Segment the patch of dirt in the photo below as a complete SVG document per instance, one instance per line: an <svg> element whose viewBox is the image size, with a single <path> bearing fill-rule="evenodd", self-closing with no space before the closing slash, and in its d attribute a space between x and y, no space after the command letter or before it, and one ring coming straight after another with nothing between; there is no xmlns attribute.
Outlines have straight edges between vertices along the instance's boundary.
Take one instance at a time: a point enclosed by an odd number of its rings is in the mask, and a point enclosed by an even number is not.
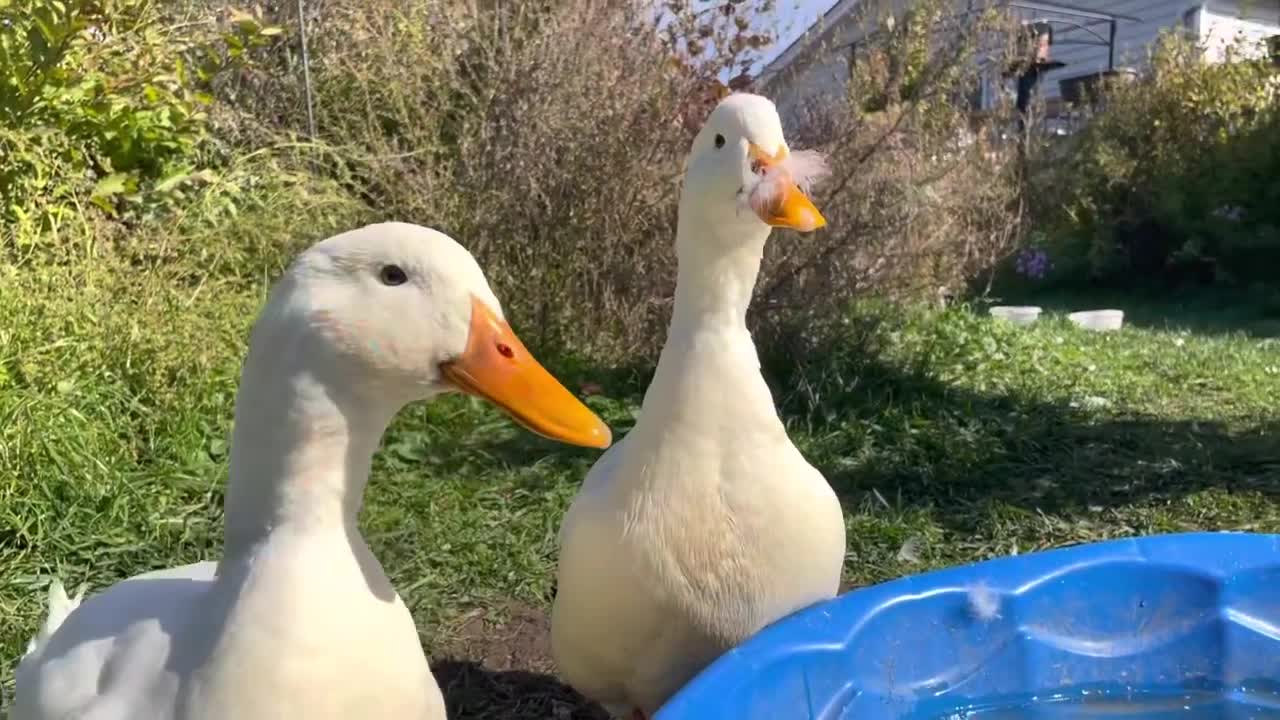
<svg viewBox="0 0 1280 720"><path fill-rule="evenodd" d="M471 612L444 634L445 644L430 660L431 668L444 694L450 720L609 720L608 714L557 679L550 651L550 619L544 611L521 603L508 602L496 607Z"/></svg>

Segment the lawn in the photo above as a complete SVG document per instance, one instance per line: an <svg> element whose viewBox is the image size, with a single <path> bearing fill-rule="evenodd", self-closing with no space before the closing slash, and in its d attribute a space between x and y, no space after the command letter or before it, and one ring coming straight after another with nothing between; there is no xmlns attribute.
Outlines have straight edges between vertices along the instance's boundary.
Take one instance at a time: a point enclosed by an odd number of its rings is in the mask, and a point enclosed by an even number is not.
<svg viewBox="0 0 1280 720"><path fill-rule="evenodd" d="M842 335L800 358L765 355L766 371L797 445L826 475L843 499L849 531L846 582L851 587L958 563L1112 537L1200 529L1280 531L1280 345L1273 318L1233 329L1197 322L1194 304L1145 305L1143 323L1115 334L1087 334L1054 313L1029 330L998 323L969 308L935 311L863 306L852 310ZM0 278L0 614L0 686L10 695L14 662L39 622L51 572L95 590L138 571L217 556L230 415L245 334L263 291L260 281L199 285L159 277L52 271ZM363 517L364 532L415 616L455 718L600 718L551 677L544 615L554 593L555 539L559 520L596 453L558 446L530 435L478 401L454 398L405 410L384 439ZM591 381L603 388L587 400L622 436L633 421L652 367L604 368L547 357L548 363L573 389Z"/></svg>

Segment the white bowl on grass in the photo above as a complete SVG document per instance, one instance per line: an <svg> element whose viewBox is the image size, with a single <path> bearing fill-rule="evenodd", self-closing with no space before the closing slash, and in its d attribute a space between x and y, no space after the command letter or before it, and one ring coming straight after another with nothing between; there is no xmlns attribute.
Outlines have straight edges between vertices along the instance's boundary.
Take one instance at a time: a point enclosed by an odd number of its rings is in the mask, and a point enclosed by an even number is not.
<svg viewBox="0 0 1280 720"><path fill-rule="evenodd" d="M1006 320L1020 326L1026 326L1035 322L1043 310L1037 306L995 306L990 308L990 315L996 318Z"/></svg>
<svg viewBox="0 0 1280 720"><path fill-rule="evenodd" d="M1075 312L1068 315L1069 320L1078 326L1089 330L1100 331L1112 331L1120 329L1123 323L1124 315L1123 310L1109 309L1097 310Z"/></svg>

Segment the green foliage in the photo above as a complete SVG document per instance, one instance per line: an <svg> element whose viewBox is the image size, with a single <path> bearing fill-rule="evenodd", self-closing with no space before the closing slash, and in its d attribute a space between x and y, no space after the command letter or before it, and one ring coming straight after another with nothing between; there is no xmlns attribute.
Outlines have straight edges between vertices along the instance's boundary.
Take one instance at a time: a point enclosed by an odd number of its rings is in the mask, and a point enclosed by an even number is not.
<svg viewBox="0 0 1280 720"><path fill-rule="evenodd" d="M191 183L211 181L208 110L213 98L208 89L216 77L237 65L247 49L261 44L278 31L248 16L234 15L224 30L209 30L206 24L171 25L155 0L35 0L21 3L0 0L0 157L0 216L10 225L8 241L23 245L69 221L89 205L110 216L131 215L173 205Z"/></svg>
<svg viewBox="0 0 1280 720"><path fill-rule="evenodd" d="M1104 107L1064 153L1068 160L1060 171L1049 175L1058 191L1069 190L1061 222L1068 242L1061 250L1087 259L1094 273L1128 282L1126 278L1217 281L1275 280L1274 268L1280 264L1280 105L1277 101L1280 74L1266 61L1237 58L1222 64L1205 63L1197 46L1172 33L1161 40L1153 52L1150 77L1109 90Z"/></svg>
<svg viewBox="0 0 1280 720"><path fill-rule="evenodd" d="M931 46L932 38L942 18L944 4L927 1L894 15L890 11L881 19L877 31L861 41L862 50L858 52L852 65L850 89L858 98L860 110L869 113L880 112L917 97L927 83L932 57L937 48Z"/></svg>

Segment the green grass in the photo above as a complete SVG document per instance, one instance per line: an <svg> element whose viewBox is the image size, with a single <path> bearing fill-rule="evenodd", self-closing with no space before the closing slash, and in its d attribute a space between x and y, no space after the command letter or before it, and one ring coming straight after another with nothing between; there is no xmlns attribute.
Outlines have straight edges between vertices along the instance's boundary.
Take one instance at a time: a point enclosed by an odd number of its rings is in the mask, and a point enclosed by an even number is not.
<svg viewBox="0 0 1280 720"><path fill-rule="evenodd" d="M1208 337L1139 329L1103 335L1080 331L1058 316L1025 331L962 311L943 314L887 319L888 327L853 334L830 356L820 357L788 384L800 393L779 389L801 448L826 472L850 510L851 556L846 568L852 582L874 582L916 570L1107 537L1202 528L1280 530L1280 416L1274 409L1280 382L1280 343L1230 336Z"/></svg>
<svg viewBox="0 0 1280 720"><path fill-rule="evenodd" d="M847 583L864 584L947 565L1109 537L1199 529L1280 530L1280 342L1232 331L1206 335L1142 327L1113 334L1086 334L1053 315L1028 330L1000 324L965 309L940 312L855 308L840 335L798 358L765 356L767 372L796 443L824 472L843 498L849 530ZM49 269L0 275L0 615L0 684L9 694L15 661L40 619L50 574L97 589L139 571L218 556L227 434L244 338L265 286L252 272L192 280L189 269L108 266L92 270ZM429 650L453 646L461 622L476 608L505 612L512 602L545 609L552 595L557 524L595 455L535 438L476 400L453 398L408 409L395 422L379 455L363 521L366 535L415 615ZM587 400L622 435L631 424L652 368L612 369L548 359L568 383L601 382L604 392ZM497 717L481 708L456 717Z"/></svg>

